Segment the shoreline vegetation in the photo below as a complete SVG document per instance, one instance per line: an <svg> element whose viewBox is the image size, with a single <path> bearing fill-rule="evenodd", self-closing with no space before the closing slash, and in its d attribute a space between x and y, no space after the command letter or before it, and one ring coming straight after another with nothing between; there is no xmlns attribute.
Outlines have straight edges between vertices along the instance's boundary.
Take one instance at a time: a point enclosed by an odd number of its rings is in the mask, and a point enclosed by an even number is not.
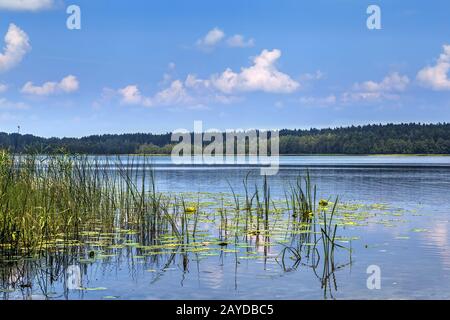
<svg viewBox="0 0 450 320"><path fill-rule="evenodd" d="M450 155L450 123L426 124L408 123L410 124L393 124L356 126L324 129L292 130L284 129L279 132L280 138L279 147L280 155ZM152 155L170 155L173 147L177 142L171 141L171 134L147 134L143 133L94 135L80 138L44 138L26 134L12 133L0 133L0 149L8 150L13 153L54 154L124 155L139 154Z"/></svg>
<svg viewBox="0 0 450 320"><path fill-rule="evenodd" d="M268 256L268 247L280 237L285 241L277 243L282 247L276 259L279 265L287 271L306 264L315 270L320 268L322 286L333 286L330 277L339 266L334 260L336 250L343 249L351 255L351 250L338 243L342 238L337 235L338 227L343 225L343 217L337 215L339 199L316 199L317 192L307 172L286 190L284 199L273 199L268 177L263 177L255 184L249 181L250 172L242 181L245 192L237 195L231 185L229 195L221 194L212 199L205 195L199 194L188 196L184 194L161 193L157 191L153 171L140 163L123 165L120 159L107 163L90 160L84 156L51 155L43 157L34 155L18 156L2 151L0 157L0 265L13 265L55 256L67 256L82 263L93 263L100 257L113 257L116 251L129 247L136 248L138 256L177 255L183 256L183 266L187 268L190 254L212 255L212 251L228 251L237 253L236 248L248 248L248 242L254 242L264 248L264 258ZM5 284L5 291L12 285ZM241 259L253 258L244 255ZM113 171L108 164L114 165Z"/></svg>
<svg viewBox="0 0 450 320"><path fill-rule="evenodd" d="M392 156L403 157L450 157L450 153L448 154L429 154L425 153L423 154L282 154L279 156L288 157L295 157L299 156L306 157L327 157L331 156L338 157L354 156L369 157L388 157ZM136 156L157 157L166 157L171 155L169 154L157 154L139 153L134 154L123 154L123 156ZM235 156L248 156L248 154L238 154ZM107 154L106 154L95 155L98 156L112 156Z"/></svg>

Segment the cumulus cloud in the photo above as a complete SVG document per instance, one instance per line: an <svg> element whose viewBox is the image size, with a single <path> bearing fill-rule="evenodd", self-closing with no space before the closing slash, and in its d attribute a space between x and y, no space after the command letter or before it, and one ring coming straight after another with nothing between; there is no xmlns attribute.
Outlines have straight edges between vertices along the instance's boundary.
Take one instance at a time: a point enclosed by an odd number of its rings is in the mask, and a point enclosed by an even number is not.
<svg viewBox="0 0 450 320"><path fill-rule="evenodd" d="M54 5L54 0L0 0L0 10L2 9L6 10L23 11L35 11L47 9L52 8Z"/></svg>
<svg viewBox="0 0 450 320"><path fill-rule="evenodd" d="M235 72L228 68L220 74L213 75L206 79L199 78L193 74L188 74L185 80L173 80L168 87L150 96L143 95L137 85L129 85L117 90L121 103L131 105L139 105L149 107L161 105L168 106L186 105L187 106L203 106L209 103L229 104L240 99L236 94L247 92L289 93L298 89L301 85L295 81L288 75L281 72L276 68L275 63L281 56L281 52L276 49L271 51L265 50L253 60L253 65L247 68L241 68L241 72Z"/></svg>
<svg viewBox="0 0 450 320"><path fill-rule="evenodd" d="M197 41L197 45L200 47L205 48L211 48L218 44L225 37L225 33L220 29L216 27L208 32L205 36Z"/></svg>
<svg viewBox="0 0 450 320"><path fill-rule="evenodd" d="M121 96L121 103L131 105L139 105L149 107L160 105L172 105L187 104L192 102L192 98L187 93L183 83L179 80L176 80L171 83L169 87L165 89L160 91L153 96L149 97L142 95L137 85L129 85L123 88L118 90L118 94Z"/></svg>
<svg viewBox="0 0 450 320"><path fill-rule="evenodd" d="M31 50L29 39L26 33L14 24L10 24L7 32L4 39L5 43L5 46L2 53L0 53L0 72L6 71L14 67L21 62L26 53Z"/></svg>
<svg viewBox="0 0 450 320"><path fill-rule="evenodd" d="M372 81L368 81L361 83L356 83L353 87L353 92L344 92L342 96L343 102L356 101L368 101L372 100L387 99L391 100L399 98L398 93L403 91L406 89L410 82L409 78L407 76L401 75L397 72L393 72L386 76L382 81L378 82Z"/></svg>
<svg viewBox="0 0 450 320"><path fill-rule="evenodd" d="M450 45L443 45L443 52L438 59L434 66L428 66L420 70L417 75L417 79L422 86L430 88L437 91L444 90L450 90L450 80L448 76L448 73L450 69Z"/></svg>
<svg viewBox="0 0 450 320"><path fill-rule="evenodd" d="M404 91L409 83L409 77L400 75L398 72L393 72L384 78L381 82L367 81L360 84L358 83L354 86L356 90L360 90L370 92L381 92Z"/></svg>
<svg viewBox="0 0 450 320"><path fill-rule="evenodd" d="M236 97L228 95L224 95L211 87L209 88L204 86L204 83L198 83L196 78L192 76L188 76L185 81L177 80L172 81L169 86L149 96L143 95L137 85L129 85L116 91L116 95L118 95L122 104L127 105L137 105L147 107L152 107L165 106L174 107L181 106L193 109L207 109L206 105L211 103L228 104L238 99Z"/></svg>
<svg viewBox="0 0 450 320"><path fill-rule="evenodd" d="M136 104L150 106L151 106L151 101L143 96L142 95L137 85L130 85L118 90L119 95L120 93L121 98L121 102L125 104L131 104L129 105Z"/></svg>
<svg viewBox="0 0 450 320"><path fill-rule="evenodd" d="M299 83L295 81L288 75L279 71L275 65L277 61L281 56L281 50L275 49L271 51L267 50L263 50L260 55L256 56L253 61L253 65L247 68L242 68L240 72L237 73L228 68L221 74L217 76L213 76L211 80L212 84L219 90L227 94L245 91L260 91L274 93L290 93L296 90L300 87Z"/></svg>
<svg viewBox="0 0 450 320"><path fill-rule="evenodd" d="M226 46L233 48L241 48L252 47L255 45L255 41L253 38L247 39L241 34L236 34L231 36L226 39L226 35L224 31L216 27L208 32L203 38L197 40L196 45L200 48L206 51L210 51L218 45L224 41Z"/></svg>
<svg viewBox="0 0 450 320"><path fill-rule="evenodd" d="M245 48L246 47L253 47L255 43L254 39L251 38L251 39L246 40L244 36L239 34L237 34L227 39L227 45L231 47Z"/></svg>
<svg viewBox="0 0 450 320"><path fill-rule="evenodd" d="M170 105L187 104L192 103L192 99L186 90L183 84L180 80L174 80L169 87L157 93L154 98L155 104Z"/></svg>
<svg viewBox="0 0 450 320"><path fill-rule="evenodd" d="M186 82L186 86L199 89L201 87L210 89L213 88L225 94L233 94L241 92L252 92L259 91L273 93L289 93L293 92L299 88L300 84L294 80L288 75L279 71L276 66L276 62L281 56L281 50L275 49L271 51L267 50L263 50L260 55L256 56L253 60L253 66L241 68L240 72L235 72L229 68L220 74L213 75L208 79L199 79L194 75L188 75Z"/></svg>
<svg viewBox="0 0 450 320"><path fill-rule="evenodd" d="M46 82L40 86L36 86L31 82L27 82L23 87L21 91L23 93L31 95L47 96L49 95L61 93L71 93L77 91L79 87L79 82L77 78L73 75L69 75L61 80L60 82Z"/></svg>

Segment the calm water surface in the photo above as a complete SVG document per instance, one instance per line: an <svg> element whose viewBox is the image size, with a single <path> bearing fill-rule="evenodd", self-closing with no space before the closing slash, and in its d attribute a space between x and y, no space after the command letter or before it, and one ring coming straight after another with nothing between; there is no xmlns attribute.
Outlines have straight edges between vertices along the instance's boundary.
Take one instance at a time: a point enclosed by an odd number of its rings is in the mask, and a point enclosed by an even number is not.
<svg viewBox="0 0 450 320"><path fill-rule="evenodd" d="M280 246L269 247L269 259L240 259L234 252L223 252L219 255L202 256L191 254L186 269L181 255L137 258L133 249L123 249L117 256L87 264L69 260L56 270L44 267L34 271L30 280L32 287L4 288L0 295L4 299L233 299L321 299L325 298L348 299L450 299L450 236L449 232L450 206L450 157L440 156L354 156L308 156L304 157L282 157L279 174L268 178L273 198L283 199L285 192L308 167L320 198L340 197L342 203L366 205L374 208L374 216L364 225L340 227L339 235L355 239L344 245L352 248L351 258L346 250L335 257L342 266L332 274L330 286L322 287L321 272L302 264L295 269L283 269L275 258L280 251ZM153 161L158 191L176 193L180 192L205 193L230 193L230 184L237 194L243 194L242 180L249 171L250 185L262 182L258 168L243 165L215 166L203 167L198 165L172 166L169 157L155 157ZM66 272L69 266L77 268L83 286L99 290L85 291L68 289ZM381 274L381 290L367 289L367 268L372 265L380 266ZM123 157L123 161L142 161L138 158ZM253 244L252 250L258 252L264 249Z"/></svg>

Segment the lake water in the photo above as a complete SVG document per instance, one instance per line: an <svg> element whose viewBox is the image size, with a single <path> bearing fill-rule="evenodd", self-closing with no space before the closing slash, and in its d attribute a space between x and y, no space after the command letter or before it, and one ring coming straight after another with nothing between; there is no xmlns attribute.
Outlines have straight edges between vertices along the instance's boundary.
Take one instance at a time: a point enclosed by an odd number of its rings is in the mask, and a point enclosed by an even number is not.
<svg viewBox="0 0 450 320"><path fill-rule="evenodd" d="M301 264L294 268L283 268L277 259L283 245L275 243L268 248L264 258L249 259L240 251L216 249L220 254L202 255L189 252L187 260L178 252L173 255L149 256L137 256L136 249L124 248L107 259L98 259L90 263L64 260L57 269L50 268L47 260L40 262L41 270L35 266L26 275L31 286L3 287L0 297L4 299L255 299L432 299L450 299L450 196L450 156L288 156L280 158L280 169L277 175L268 177L272 198L282 200L290 185L309 170L312 182L317 186L318 198L332 199L339 195L339 202L348 206L356 206L368 216L362 223L340 226L338 233L343 238L342 245L351 248L351 254L345 249L338 250L335 269L324 287L321 271ZM159 192L202 194L230 194L230 185L239 196L244 193L242 180L249 174L249 185L263 183L259 168L249 165L203 166L198 164L174 166L168 157L155 157L152 162L155 171L157 188ZM367 283L369 266L380 268L381 289L369 289ZM71 273L70 277L77 276L83 287L93 290L71 290L67 283L68 268ZM248 248L257 255L265 249L250 241ZM140 157L122 157L123 161L140 162ZM18 272L16 278L24 276Z"/></svg>

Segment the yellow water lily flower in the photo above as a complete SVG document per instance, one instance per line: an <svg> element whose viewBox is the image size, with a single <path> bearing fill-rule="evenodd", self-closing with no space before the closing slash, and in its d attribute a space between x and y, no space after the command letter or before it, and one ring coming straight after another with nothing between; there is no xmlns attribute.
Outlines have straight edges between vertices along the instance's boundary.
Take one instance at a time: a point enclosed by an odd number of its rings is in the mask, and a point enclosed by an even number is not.
<svg viewBox="0 0 450 320"><path fill-rule="evenodd" d="M185 209L185 213L196 213L197 211L198 210L194 207L186 207Z"/></svg>
<svg viewBox="0 0 450 320"><path fill-rule="evenodd" d="M319 205L323 207L325 207L329 205L329 202L326 200L322 199L319 201Z"/></svg>

